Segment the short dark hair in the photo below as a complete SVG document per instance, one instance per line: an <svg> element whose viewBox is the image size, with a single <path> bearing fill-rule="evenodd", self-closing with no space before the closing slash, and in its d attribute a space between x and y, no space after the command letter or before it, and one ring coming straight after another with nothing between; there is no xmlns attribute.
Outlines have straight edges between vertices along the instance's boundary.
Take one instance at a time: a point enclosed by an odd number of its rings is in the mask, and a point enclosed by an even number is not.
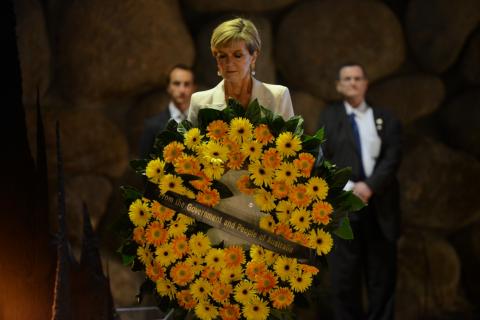
<svg viewBox="0 0 480 320"><path fill-rule="evenodd" d="M360 67L363 73L364 78L367 79L368 79L368 77L364 66L360 63L352 61L348 62L346 62L342 64L337 68L336 79L339 80L340 80L340 73L343 68L348 67L356 67L354 66Z"/></svg>
<svg viewBox="0 0 480 320"><path fill-rule="evenodd" d="M192 75L193 82L195 82L195 78L193 70L191 67L185 64L177 64L170 68L170 69L167 75L166 82L167 87L170 83L170 79L172 72L176 69L180 69L184 70L189 71Z"/></svg>

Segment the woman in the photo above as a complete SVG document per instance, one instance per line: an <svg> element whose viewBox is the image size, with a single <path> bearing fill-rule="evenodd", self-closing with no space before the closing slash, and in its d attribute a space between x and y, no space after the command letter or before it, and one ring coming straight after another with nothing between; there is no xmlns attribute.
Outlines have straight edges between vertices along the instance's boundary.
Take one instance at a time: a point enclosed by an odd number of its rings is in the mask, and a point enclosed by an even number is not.
<svg viewBox="0 0 480 320"><path fill-rule="evenodd" d="M211 51L217 62L218 73L223 79L217 86L209 90L194 93L191 98L188 120L197 126L197 117L199 109L206 108L225 109L228 98L237 99L245 109L252 100L257 99L261 105L281 115L286 121L294 115L288 88L278 85L265 84L252 77L255 73L255 63L260 51L261 41L257 30L253 23L247 19L237 18L222 23L214 29L211 39Z"/></svg>

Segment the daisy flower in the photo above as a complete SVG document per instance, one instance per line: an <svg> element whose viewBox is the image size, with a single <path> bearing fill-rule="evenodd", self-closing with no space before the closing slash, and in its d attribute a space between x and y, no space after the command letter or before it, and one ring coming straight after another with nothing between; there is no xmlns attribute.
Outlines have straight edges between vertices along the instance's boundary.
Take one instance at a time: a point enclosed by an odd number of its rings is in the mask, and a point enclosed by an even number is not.
<svg viewBox="0 0 480 320"><path fill-rule="evenodd" d="M297 260L293 258L290 258L282 256L278 258L274 264L274 269L276 273L280 278L281 280L285 281L289 279L291 277L295 275L297 267Z"/></svg>
<svg viewBox="0 0 480 320"><path fill-rule="evenodd" d="M247 276L251 281L255 280L256 276L264 273L267 271L267 267L264 261L256 261L252 260L247 263L246 268L246 272Z"/></svg>
<svg viewBox="0 0 480 320"><path fill-rule="evenodd" d="M186 147L192 150L195 150L201 143L203 136L201 133L199 128L192 128L185 133L184 138L184 143Z"/></svg>
<svg viewBox="0 0 480 320"><path fill-rule="evenodd" d="M259 207L261 211L266 212L272 211L276 207L275 202L275 197L269 192L263 189L258 189L255 193L253 197L255 204Z"/></svg>
<svg viewBox="0 0 480 320"><path fill-rule="evenodd" d="M270 168L275 169L279 167L281 163L281 156L278 151L274 148L270 148L261 156L262 163L264 166Z"/></svg>
<svg viewBox="0 0 480 320"><path fill-rule="evenodd" d="M191 290L183 290L179 292L177 292L176 297L179 304L179 305L188 310L192 309L193 308L197 305L197 303L190 291Z"/></svg>
<svg viewBox="0 0 480 320"><path fill-rule="evenodd" d="M166 174L162 179L160 183L159 188L161 193L164 194L169 191L176 193L182 193L183 189L183 180L179 177L172 174Z"/></svg>
<svg viewBox="0 0 480 320"><path fill-rule="evenodd" d="M274 220L272 216L270 215L266 215L262 217L261 216L259 223L259 227L264 230L266 230L273 233L276 225Z"/></svg>
<svg viewBox="0 0 480 320"><path fill-rule="evenodd" d="M190 265L184 262L180 262L172 267L170 270L170 276L175 284L182 286L186 285L194 279L194 274Z"/></svg>
<svg viewBox="0 0 480 320"><path fill-rule="evenodd" d="M177 260L172 247L168 244L164 244L164 245L157 247L156 252L155 251L156 256L155 260L159 265L167 267Z"/></svg>
<svg viewBox="0 0 480 320"><path fill-rule="evenodd" d="M189 251L188 243L187 238L184 234L179 236L175 237L172 242L172 247L173 251L176 256L176 257L181 258L186 255Z"/></svg>
<svg viewBox="0 0 480 320"><path fill-rule="evenodd" d="M293 203L285 200L282 200L277 204L276 209L276 215L280 223L281 222L286 222L290 220L292 214L296 207Z"/></svg>
<svg viewBox="0 0 480 320"><path fill-rule="evenodd" d="M168 234L166 229L164 229L162 224L157 221L155 221L150 224L146 230L145 235L147 242L147 243L152 244L156 246L160 246L162 244L166 242Z"/></svg>
<svg viewBox="0 0 480 320"><path fill-rule="evenodd" d="M301 209L296 209L293 213L291 218L289 221L295 230L299 231L303 231L307 230L310 226L310 219L311 221L310 213L306 209L300 208Z"/></svg>
<svg viewBox="0 0 480 320"><path fill-rule="evenodd" d="M135 226L137 226L144 227L150 219L151 215L150 209L147 204L140 199L138 199L131 203L128 214L130 219Z"/></svg>
<svg viewBox="0 0 480 320"><path fill-rule="evenodd" d="M256 127L254 131L254 135L255 139L263 145L267 144L273 141L274 137L271 133L268 126L265 124L261 124Z"/></svg>
<svg viewBox="0 0 480 320"><path fill-rule="evenodd" d="M252 179L253 183L258 186L262 186L263 185L267 186L270 185L273 179L273 169L264 167L259 161L257 161L250 163L248 167L248 170Z"/></svg>
<svg viewBox="0 0 480 320"><path fill-rule="evenodd" d="M321 201L317 202L315 202L312 207L312 218L314 222L321 224L327 225L331 220L331 216L330 216L333 211L333 208L331 204L327 202Z"/></svg>
<svg viewBox="0 0 480 320"><path fill-rule="evenodd" d="M284 309L291 305L294 299L294 296L291 290L287 288L278 288L271 291L269 296L271 301L274 308L279 309Z"/></svg>
<svg viewBox="0 0 480 320"><path fill-rule="evenodd" d="M211 292L212 288L212 286L206 279L200 278L193 281L195 282L190 285L190 290L194 298L198 301L202 301L206 300Z"/></svg>
<svg viewBox="0 0 480 320"><path fill-rule="evenodd" d="M165 162L157 158L158 159L150 160L148 163L145 170L145 173L148 179L152 182L158 184L160 183L160 179L163 177L164 173Z"/></svg>
<svg viewBox="0 0 480 320"><path fill-rule="evenodd" d="M320 255L324 255L330 252L331 249L333 245L333 241L332 236L328 232L321 230L323 229L318 229L316 230L312 230L309 236L309 245L311 248L316 249L317 254Z"/></svg>
<svg viewBox="0 0 480 320"><path fill-rule="evenodd" d="M223 250L224 249L217 249L211 248L208 252L205 258L206 264L207 265L217 270L220 270L225 267L225 254Z"/></svg>
<svg viewBox="0 0 480 320"><path fill-rule="evenodd" d="M302 177L310 177L311 171L315 162L315 157L309 153L300 153L297 160L296 158L293 162L295 166L299 171Z"/></svg>
<svg viewBox="0 0 480 320"><path fill-rule="evenodd" d="M236 285L234 289L234 299L238 302L243 304L247 303L255 297L256 297L256 291L253 283L249 281L245 280L243 280Z"/></svg>
<svg viewBox="0 0 480 320"><path fill-rule="evenodd" d="M242 310L243 314L247 320L266 320L269 314L270 310L267 303L261 299L257 297L254 297L248 302L244 305Z"/></svg>
<svg viewBox="0 0 480 320"><path fill-rule="evenodd" d="M166 162L170 163L183 154L184 146L181 142L174 141L165 146L165 147L163 151L163 157L165 161Z"/></svg>
<svg viewBox="0 0 480 320"><path fill-rule="evenodd" d="M298 184L290 189L289 196L289 200L294 203L297 207L305 207L309 205L311 201L311 198L307 191L308 190L306 186L301 184Z"/></svg>
<svg viewBox="0 0 480 320"><path fill-rule="evenodd" d="M296 182L298 177L299 177L299 173L295 166L294 167L293 163L287 162L283 162L275 171L275 180L283 181L288 185L292 185Z"/></svg>
<svg viewBox="0 0 480 320"><path fill-rule="evenodd" d="M210 241L208 237L203 233L202 232L198 232L198 233L190 237L189 243L189 247L190 247L192 253L199 256L203 256L209 251L210 247Z"/></svg>
<svg viewBox="0 0 480 320"><path fill-rule="evenodd" d="M218 311L216 307L213 305L205 301L200 301L195 307L195 312L196 316L202 320L211 320L216 319L218 315Z"/></svg>
<svg viewBox="0 0 480 320"><path fill-rule="evenodd" d="M165 274L165 268L161 267L158 263L154 263L146 266L146 274L151 280L155 282L159 279L164 278Z"/></svg>
<svg viewBox="0 0 480 320"><path fill-rule="evenodd" d="M238 151L232 151L228 153L228 158L227 167L231 169L238 170L242 168L245 159L245 155L242 152Z"/></svg>
<svg viewBox="0 0 480 320"><path fill-rule="evenodd" d="M262 154L262 146L259 142L255 141L250 141L243 143L241 147L241 152L251 160L259 160Z"/></svg>
<svg viewBox="0 0 480 320"><path fill-rule="evenodd" d="M153 253L146 247L138 247L137 250L137 255L139 260L145 265L149 265L152 263L153 259Z"/></svg>
<svg viewBox="0 0 480 320"><path fill-rule="evenodd" d="M246 194L251 195L254 193L255 189L251 187L250 179L248 175L243 175L237 180L236 185L236 186L240 192Z"/></svg>
<svg viewBox="0 0 480 320"><path fill-rule="evenodd" d="M215 189L206 188L202 191L198 192L196 199L198 202L204 205L212 207L216 206L220 201L220 197L219 192Z"/></svg>
<svg viewBox="0 0 480 320"><path fill-rule="evenodd" d="M226 283L216 283L212 290L211 296L216 302L220 303L224 303L229 299L231 292L232 294L233 289L231 285Z"/></svg>
<svg viewBox="0 0 480 320"><path fill-rule="evenodd" d="M277 285L277 280L275 276L272 271L267 271L267 272L257 275L255 279L255 287L259 293L263 294L267 293Z"/></svg>
<svg viewBox="0 0 480 320"><path fill-rule="evenodd" d="M230 268L239 266L245 262L245 256L244 252L242 248L238 246L231 246L224 249L224 257L227 268Z"/></svg>
<svg viewBox="0 0 480 320"><path fill-rule="evenodd" d="M329 188L327 182L323 179L319 177L311 177L306 185L307 189L307 194L312 197L316 198L320 200L324 200L326 198Z"/></svg>
<svg viewBox="0 0 480 320"><path fill-rule="evenodd" d="M236 266L238 267L231 267L222 269L220 276L220 281L224 282L225 283L230 283L234 281L238 281L242 279L243 277L243 270L241 266Z"/></svg>
<svg viewBox="0 0 480 320"><path fill-rule="evenodd" d="M166 296L170 298L170 299L174 299L175 296L177 291L175 286L170 280L166 279L159 279L156 283L156 287L157 291L160 296Z"/></svg>
<svg viewBox="0 0 480 320"><path fill-rule="evenodd" d="M200 170L200 164L196 158L190 155L186 155L184 154L176 159L174 162L175 171L179 174L187 174L196 175Z"/></svg>
<svg viewBox="0 0 480 320"><path fill-rule="evenodd" d="M289 278L290 287L291 287L294 292L305 292L311 284L312 282L312 275L301 271L297 271L295 275Z"/></svg>
<svg viewBox="0 0 480 320"><path fill-rule="evenodd" d="M301 150L301 140L291 132L286 131L280 134L276 140L276 147L277 149L283 157L295 156L297 152Z"/></svg>
<svg viewBox="0 0 480 320"><path fill-rule="evenodd" d="M209 141L208 143L202 146L202 150L201 150L203 158L204 158L207 163L222 164L227 161L229 149L228 148L221 144L213 141Z"/></svg>
<svg viewBox="0 0 480 320"><path fill-rule="evenodd" d="M221 139L227 135L229 128L228 124L226 123L222 120L215 120L210 123L207 127L207 135L210 139L217 140Z"/></svg>
<svg viewBox="0 0 480 320"><path fill-rule="evenodd" d="M281 199L287 197L290 189L288 185L285 181L281 180L275 180L271 185L273 195L278 199Z"/></svg>
<svg viewBox="0 0 480 320"><path fill-rule="evenodd" d="M163 223L171 220L175 214L175 211L162 205L157 201L153 201L152 203L151 210L153 217L158 221Z"/></svg>
<svg viewBox="0 0 480 320"><path fill-rule="evenodd" d="M235 118L230 122L229 137L237 143L241 143L246 142L252 139L253 134L252 133L253 126L249 120L245 118Z"/></svg>
<svg viewBox="0 0 480 320"><path fill-rule="evenodd" d="M238 305L234 304L227 304L220 308L219 313L222 320L236 320L240 319L240 309Z"/></svg>

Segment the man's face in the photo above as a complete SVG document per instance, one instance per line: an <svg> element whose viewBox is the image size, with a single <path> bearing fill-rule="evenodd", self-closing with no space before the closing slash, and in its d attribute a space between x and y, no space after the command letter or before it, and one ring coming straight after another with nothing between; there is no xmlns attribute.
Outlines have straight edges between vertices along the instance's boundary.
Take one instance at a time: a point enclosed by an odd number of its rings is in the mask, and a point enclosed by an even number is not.
<svg viewBox="0 0 480 320"><path fill-rule="evenodd" d="M167 88L167 91L171 99L175 105L179 110L183 112L187 110L189 106L191 96L194 90L193 75L190 71L182 69L176 68L171 72L170 77L170 81Z"/></svg>
<svg viewBox="0 0 480 320"><path fill-rule="evenodd" d="M345 99L360 102L364 100L365 96L368 86L368 81L365 77L362 68L358 66L346 66L340 70L339 79L336 87L338 92L343 95Z"/></svg>

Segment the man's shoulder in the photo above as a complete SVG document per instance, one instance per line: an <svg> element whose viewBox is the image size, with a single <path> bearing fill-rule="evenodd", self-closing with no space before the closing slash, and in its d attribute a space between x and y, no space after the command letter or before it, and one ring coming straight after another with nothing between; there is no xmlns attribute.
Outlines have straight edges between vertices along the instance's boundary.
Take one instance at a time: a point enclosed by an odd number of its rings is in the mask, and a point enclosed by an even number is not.
<svg viewBox="0 0 480 320"><path fill-rule="evenodd" d="M170 112L167 107L166 109L161 112L146 119L145 120L145 126L148 127L157 127L158 125L162 125L162 124L167 122L170 117Z"/></svg>

